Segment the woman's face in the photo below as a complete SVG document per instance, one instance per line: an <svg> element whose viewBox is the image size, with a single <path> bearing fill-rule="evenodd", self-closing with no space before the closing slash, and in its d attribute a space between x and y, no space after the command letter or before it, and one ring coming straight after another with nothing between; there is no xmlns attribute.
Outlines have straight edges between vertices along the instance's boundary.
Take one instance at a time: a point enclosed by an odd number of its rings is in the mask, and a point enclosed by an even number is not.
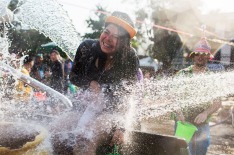
<svg viewBox="0 0 234 155"><path fill-rule="evenodd" d="M52 52L50 55L50 58L53 63L55 61L58 60L58 55L56 53Z"/></svg>
<svg viewBox="0 0 234 155"><path fill-rule="evenodd" d="M34 64L34 61L32 61L28 63L27 62L26 66L25 66L28 71L31 72L31 70Z"/></svg>
<svg viewBox="0 0 234 155"><path fill-rule="evenodd" d="M117 51L117 47L119 36L119 29L117 28L118 27L112 24L109 24L104 30L100 36L100 46L102 51L108 55L112 55Z"/></svg>

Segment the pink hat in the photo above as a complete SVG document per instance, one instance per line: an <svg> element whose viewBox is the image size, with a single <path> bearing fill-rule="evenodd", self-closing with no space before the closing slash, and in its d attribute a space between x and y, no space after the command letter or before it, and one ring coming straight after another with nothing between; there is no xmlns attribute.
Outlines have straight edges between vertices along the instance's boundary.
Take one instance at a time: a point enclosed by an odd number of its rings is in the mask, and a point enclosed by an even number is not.
<svg viewBox="0 0 234 155"><path fill-rule="evenodd" d="M192 57L196 54L207 54L207 55L209 54L211 59L212 57L213 59L213 56L211 52L211 47L207 41L205 37L201 38L200 40L195 46L193 51L190 55L190 57Z"/></svg>

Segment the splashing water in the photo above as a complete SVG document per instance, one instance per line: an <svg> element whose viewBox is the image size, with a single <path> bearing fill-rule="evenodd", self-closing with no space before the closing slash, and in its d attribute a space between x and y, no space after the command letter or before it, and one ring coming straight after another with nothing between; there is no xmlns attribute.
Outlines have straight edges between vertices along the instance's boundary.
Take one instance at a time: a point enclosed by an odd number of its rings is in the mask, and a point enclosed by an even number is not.
<svg viewBox="0 0 234 155"><path fill-rule="evenodd" d="M145 82L143 86L126 86L126 88L134 91L130 94L124 94L120 90L115 93L119 94L123 99L123 104L129 104L128 108L128 113L126 113L126 120L118 119L125 123L126 129L132 130L132 123L135 123L134 120L139 120L153 117L156 118L170 119L163 117L167 114L178 109L187 107L191 108L202 105L203 103L211 101L217 98L226 96L234 93L234 88L233 90L234 83L232 79L234 72L227 72L223 73L215 73L196 75L192 77L186 77L164 78L157 80L156 79ZM21 22L29 25L33 28L38 30L48 36L62 48L63 50L68 52L69 56L73 57L79 42L79 38L74 28L69 26L70 20L67 16L67 14L55 0L48 1L44 0L37 1L27 0L19 7L20 11L16 16ZM83 130L87 129L86 125L95 119L97 113L100 113L103 107L98 107L101 109L94 111L95 105L92 105L86 109L85 113L83 110L77 112L84 112L84 114L77 123L76 129L72 130L75 132L83 132ZM7 38L1 38L0 43L0 49L2 54L7 55L3 57L9 57ZM12 111L22 110L21 106L17 108L10 106L5 109ZM24 76L19 73L9 70L16 77ZM87 103L88 101L84 99L78 98L79 102ZM95 133L91 133L87 132L87 137L93 137ZM107 127L104 130L109 130L110 122L105 122ZM3 68L5 65L1 63L1 69L6 71L8 67ZM3 90L7 87L2 87L0 96L2 99ZM4 102L0 108L2 108L9 103ZM121 115L116 115L113 117L124 117ZM47 90L53 94L54 90ZM2 112L0 111L1 117L4 117ZM27 118L24 118L27 123ZM66 133L63 138L66 138ZM31 111L32 113L36 111Z"/></svg>
<svg viewBox="0 0 234 155"><path fill-rule="evenodd" d="M8 15L3 12L7 8L9 1L0 6L0 13L1 18L0 22L3 22L3 31L0 38L0 52L1 56L0 65L0 81L1 85L0 90L0 97L1 101L0 108L0 115L1 121L20 122L22 123L31 124L35 127L39 124L44 126L46 129L48 126L48 122L42 123L41 118L38 118L38 115L48 117L48 114L51 114L51 111L47 109L54 103L59 103L55 106L63 105L60 103L65 103L61 109L69 109L72 105L71 101L66 97L47 86L23 74L19 71L21 66L20 59L17 59L16 55L11 55L8 51L9 45L7 35L7 29L5 26L6 22L10 22ZM71 58L73 56L72 52L76 51L70 48L76 48L73 41L75 41L78 45L78 36L70 24L69 18L66 18L66 14L62 15L60 14L64 18L56 17L61 19L67 23L61 24L60 22L62 32L57 32L50 29L52 31L42 31L43 28L35 26L34 28L38 28L43 33L55 40L69 40L62 33L67 33L72 39L70 43L63 41L69 47L65 48L66 46L61 44L61 42L57 42L68 54ZM15 98L15 94L20 93L15 91L15 82L19 79L34 87L42 90L47 92L48 98L48 102L36 102L33 100L27 104L20 100ZM50 143L49 139L49 135L44 141L37 149L42 150L51 150L51 145L47 145ZM22 17L27 16L26 13L22 15L21 12L16 16L22 20L29 20ZM23 7L30 4L29 2L23 4L20 11L25 11ZM31 14L30 21L37 18L32 16L37 14ZM14 132L18 132L22 131L16 128ZM56 25L54 22L55 18L54 17L51 24ZM60 35L64 37L59 38L56 35ZM29 9L27 8L26 12L28 13ZM33 9L38 10L38 7ZM4 125L0 122L1 126ZM44 20L48 22L50 20ZM66 29L69 32L65 32ZM54 119L56 117L50 117ZM55 35L51 34L56 33ZM38 15L42 13L38 13ZM50 6L53 7L53 5ZM12 15L12 13L9 14Z"/></svg>
<svg viewBox="0 0 234 155"><path fill-rule="evenodd" d="M37 29L42 33L48 36L53 40L68 53L68 56L72 57L74 52L77 47L79 37L66 13L59 4L55 1L44 1L46 2L38 1L30 1L19 1L18 5L19 4L23 4L17 9L21 9L19 13L15 15L16 19L20 19L21 23L28 24L33 28ZM16 55L10 55L8 51L9 44L8 39L6 35L7 31L6 32L5 22L11 22L9 18L13 15L7 8L9 1L1 1L0 3L3 4L0 8L1 18L0 22L3 22L3 37L0 37L1 70L1 95L8 97L15 93L14 89L15 85L14 81L16 81L19 79L28 83L35 88L39 88L44 91L45 91L51 96L53 96L53 99L60 98L60 102L64 103L68 107L72 106L71 102L69 99L45 85L23 74L19 71L22 64L22 59L17 59ZM34 10L41 10L38 12ZM42 12L44 14L42 17ZM52 16L49 18L47 17Z"/></svg>
<svg viewBox="0 0 234 155"><path fill-rule="evenodd" d="M90 129L90 125L95 118L102 112L105 107L104 99L103 98L102 94L98 95L98 96L92 93L86 92L86 96L83 101L86 104L88 97L90 101L89 103L85 109L84 113L82 115L79 120L75 130L76 135L85 135L84 137L88 139L92 139L94 135L93 136L94 130L92 129Z"/></svg>
<svg viewBox="0 0 234 155"><path fill-rule="evenodd" d="M23 4L17 8L21 11L15 15L23 24L27 24L28 25L32 28L37 30L47 36L52 40L65 52L73 59L77 48L80 42L80 40L79 36L74 27L71 23L72 23L70 19L68 17L67 13L62 7L56 0L39 0L41 1L33 0L24 0L19 1L24 3Z"/></svg>
<svg viewBox="0 0 234 155"><path fill-rule="evenodd" d="M234 83L232 77L234 76L234 72L230 71L231 72L215 73L195 75L191 77L186 77L180 76L172 78L163 78L159 80L153 79L155 80L146 81L144 85L144 89L134 88L136 96L135 95L135 100L137 100L137 108L138 114L140 119L153 118L159 118L173 111L178 110L182 108L193 108L197 106L203 106L204 103L210 102L215 99L227 96L234 93L234 88L233 90Z"/></svg>

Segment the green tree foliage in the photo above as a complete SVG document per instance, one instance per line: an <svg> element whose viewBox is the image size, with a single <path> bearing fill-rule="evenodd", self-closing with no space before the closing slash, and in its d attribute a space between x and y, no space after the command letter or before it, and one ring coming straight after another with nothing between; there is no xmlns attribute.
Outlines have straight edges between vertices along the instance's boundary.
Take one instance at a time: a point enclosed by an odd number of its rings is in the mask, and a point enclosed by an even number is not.
<svg viewBox="0 0 234 155"><path fill-rule="evenodd" d="M174 32L171 32L163 29L155 28L156 27L152 28L153 34L150 38L151 41L153 41L153 45L149 46L149 54L154 58L155 58L161 62L162 62L162 68L163 70L167 70L171 67L171 63L174 58L175 58L177 51L179 51L181 49L182 43L178 34ZM151 17L153 21L153 23L157 25L161 25L167 27L173 27L172 23L170 21L167 17L165 13L167 10L161 6L157 5L157 6L152 5L152 9L154 10L152 13Z"/></svg>
<svg viewBox="0 0 234 155"><path fill-rule="evenodd" d="M150 50L150 55L154 58L155 58L161 62L162 62L162 69L165 70L169 69L171 67L171 63L172 61L175 57L178 51L181 49L182 43L177 33L171 32L173 33L164 32L160 35L164 34L163 38L158 37L156 33L155 36L152 40L154 43L151 49ZM159 30L162 31L164 30Z"/></svg>
<svg viewBox="0 0 234 155"><path fill-rule="evenodd" d="M139 22L136 22L135 27L137 29L137 33L136 35L131 41L132 46L136 49L137 49L143 44L141 43L146 43L146 40L144 36L144 29L146 25L143 24L148 17L148 14L147 14L145 9L140 9L135 12L136 16L136 21L137 21Z"/></svg>
<svg viewBox="0 0 234 155"><path fill-rule="evenodd" d="M151 19L154 24L174 29L179 25L183 25L185 26L183 22L178 23L177 19L177 15L186 15L186 13L191 13L191 14L199 12L198 10L193 8L199 8L200 4L201 6L200 0L195 1L189 0L177 0L176 3L172 0L165 1L163 0L148 0L149 4L148 7L151 11L152 9ZM179 52L187 51L187 49L186 45L182 43L181 39L178 33L154 27L150 30L151 35L152 34L149 39L154 42L148 48L150 56L157 59L161 62L163 63L162 69L167 70L171 68L172 63L173 59L175 59ZM188 21L190 19L183 19L184 21Z"/></svg>
<svg viewBox="0 0 234 155"><path fill-rule="evenodd" d="M150 51L150 55L155 58L159 60L163 64L162 69L165 70L169 69L171 67L171 63L174 58L175 58L176 54L177 51L180 50L182 43L177 33L168 31L163 29L153 28L153 37L150 38L151 41L153 41L153 45L151 50ZM162 25L166 27L172 27L172 25L167 17L163 8L159 6L156 6L155 9L152 14L152 19L155 25Z"/></svg>
<svg viewBox="0 0 234 155"><path fill-rule="evenodd" d="M106 17L106 15L102 13L107 11L106 10L106 9L99 5L96 6L98 11L96 12L95 13L96 18L94 19L90 17L88 18L90 19L86 20L88 27L91 31L91 32L83 34L85 35L81 37L84 39L98 39L101 34L103 30Z"/></svg>
<svg viewBox="0 0 234 155"><path fill-rule="evenodd" d="M44 44L52 41L47 37L46 37L42 34L41 34L36 30L29 29L25 30L21 29L13 29L13 28L9 30L8 36L10 41L11 41L11 45L9 49L11 53L12 52L16 52L23 51L34 53L41 44Z"/></svg>

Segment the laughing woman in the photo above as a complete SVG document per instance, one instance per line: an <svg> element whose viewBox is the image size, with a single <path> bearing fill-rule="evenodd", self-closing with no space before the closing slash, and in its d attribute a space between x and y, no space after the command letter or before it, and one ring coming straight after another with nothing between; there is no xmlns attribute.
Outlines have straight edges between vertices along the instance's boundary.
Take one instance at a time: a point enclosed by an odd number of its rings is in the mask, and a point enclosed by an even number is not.
<svg viewBox="0 0 234 155"><path fill-rule="evenodd" d="M99 40L87 40L80 44L75 57L74 62L70 76L71 82L76 85L84 89L88 89L96 91L100 91L101 86L111 84L119 84L123 80L134 80L138 77L136 77L138 69L138 59L134 49L130 45L130 39L136 35L136 31L133 27L133 23L130 18L126 14L119 12L115 12L107 18L105 24L105 28L101 34Z"/></svg>
<svg viewBox="0 0 234 155"><path fill-rule="evenodd" d="M100 36L99 40L87 40L80 44L77 51L72 69L70 75L70 79L72 83L84 90L87 90L99 94L100 92L104 93L107 98L110 107L116 107L112 104L118 104L118 97L114 97L113 93L116 87L123 81L128 81L131 83L137 81L137 74L139 66L138 58L134 49L130 45L130 40L135 36L136 32L133 22L127 14L120 12L113 12L111 16L107 17L105 23L105 27L103 31ZM87 151L82 153L87 155L94 154L97 147L97 143L107 138L104 133L100 133L98 137L95 137L93 141L90 142L91 145L87 145L88 147ZM116 139L112 139L111 145L119 140L121 141L122 137L121 130L117 128L113 133L113 137L117 137ZM97 124L102 128L98 121L97 120ZM109 119L106 116L105 119ZM101 119L102 121L104 122L106 121Z"/></svg>

